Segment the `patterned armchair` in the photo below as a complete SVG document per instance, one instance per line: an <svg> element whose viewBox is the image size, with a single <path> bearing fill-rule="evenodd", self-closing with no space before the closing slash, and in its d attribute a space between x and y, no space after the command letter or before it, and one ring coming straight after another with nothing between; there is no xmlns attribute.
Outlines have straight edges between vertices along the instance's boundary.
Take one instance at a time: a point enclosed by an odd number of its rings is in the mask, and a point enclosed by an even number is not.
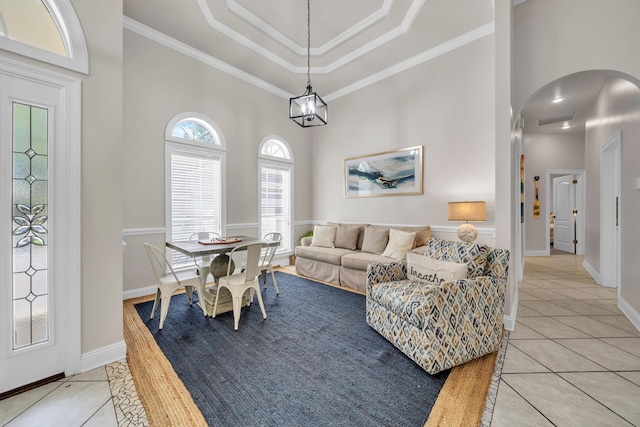
<svg viewBox="0 0 640 427"><path fill-rule="evenodd" d="M407 261L388 264L370 264L367 271L366 290L366 322L430 374L434 374L498 350L503 330L503 314L509 259L509 251L485 247L486 263L481 275L477 277L429 285L407 279ZM448 245L446 249L453 253L460 253L463 243L437 240L439 245Z"/></svg>

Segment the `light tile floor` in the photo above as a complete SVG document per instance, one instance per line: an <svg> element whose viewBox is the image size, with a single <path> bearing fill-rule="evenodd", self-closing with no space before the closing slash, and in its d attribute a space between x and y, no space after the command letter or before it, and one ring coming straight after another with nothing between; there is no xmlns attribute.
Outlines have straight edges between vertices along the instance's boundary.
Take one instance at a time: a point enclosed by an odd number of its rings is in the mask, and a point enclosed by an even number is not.
<svg viewBox="0 0 640 427"><path fill-rule="evenodd" d="M571 255L555 255L548 257L527 257L523 282L519 286L519 303L515 332L510 332L490 426L498 427L509 426L640 426L640 333L617 308L617 290L599 286L582 267L583 257Z"/></svg>
<svg viewBox="0 0 640 427"><path fill-rule="evenodd" d="M90 427L149 426L144 409L137 395L126 361L120 361L77 375L60 380L0 401L0 426L27 427L63 426L68 427L79 426Z"/></svg>
<svg viewBox="0 0 640 427"><path fill-rule="evenodd" d="M519 303L516 329L502 342L506 350L499 353L502 375L495 375L490 398L493 408L485 411L482 425L502 426L640 426L640 332L625 318L617 307L617 290L604 288L596 284L582 267L583 258L571 255L556 255L549 257L527 257L524 279L519 286ZM149 425L143 408L137 396L126 361L121 361L0 401L0 426L84 426L88 427L143 426Z"/></svg>

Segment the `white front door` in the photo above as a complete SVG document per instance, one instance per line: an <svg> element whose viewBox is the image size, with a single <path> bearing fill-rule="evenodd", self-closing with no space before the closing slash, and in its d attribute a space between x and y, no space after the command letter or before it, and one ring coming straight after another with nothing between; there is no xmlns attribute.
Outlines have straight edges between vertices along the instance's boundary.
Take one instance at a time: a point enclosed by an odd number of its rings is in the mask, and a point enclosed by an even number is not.
<svg viewBox="0 0 640 427"><path fill-rule="evenodd" d="M574 238L574 223L573 212L575 208L575 187L573 183L574 175L564 176L553 178L553 201L554 223L554 248L566 252L575 253Z"/></svg>
<svg viewBox="0 0 640 427"><path fill-rule="evenodd" d="M34 80L48 75L40 70L27 77L33 69L1 61L0 66L0 194L0 343L0 393L62 373L70 374L79 369L79 262L78 249L70 249L79 230L78 204L71 200L80 175L74 175L77 154L74 150L75 141L68 116L76 110L75 98L79 85L70 79L58 76L47 82Z"/></svg>

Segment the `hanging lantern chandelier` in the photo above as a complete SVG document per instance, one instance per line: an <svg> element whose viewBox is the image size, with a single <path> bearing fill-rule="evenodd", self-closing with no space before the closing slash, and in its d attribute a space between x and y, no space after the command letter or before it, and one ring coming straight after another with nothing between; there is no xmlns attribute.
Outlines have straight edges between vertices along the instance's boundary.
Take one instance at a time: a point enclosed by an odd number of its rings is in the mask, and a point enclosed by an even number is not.
<svg viewBox="0 0 640 427"><path fill-rule="evenodd" d="M310 41L311 37L310 28L310 0L307 0L307 7L308 11L307 16L308 31L307 56L307 85L305 93L299 97L290 98L289 118L302 127L310 127L326 125L328 120L328 107L321 97L314 92L311 85L310 74Z"/></svg>

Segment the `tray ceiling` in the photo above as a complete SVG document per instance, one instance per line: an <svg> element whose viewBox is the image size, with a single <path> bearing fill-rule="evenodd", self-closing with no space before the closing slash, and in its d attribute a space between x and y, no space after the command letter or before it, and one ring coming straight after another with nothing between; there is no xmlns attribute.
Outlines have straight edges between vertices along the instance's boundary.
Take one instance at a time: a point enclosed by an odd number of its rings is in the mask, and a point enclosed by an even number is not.
<svg viewBox="0 0 640 427"><path fill-rule="evenodd" d="M493 2L488 0L333 0L311 0L311 78L314 89L329 101L365 85L493 33ZM301 94L306 83L307 61L307 19L306 2L299 0L181 0L124 0L125 28L153 39L233 74L284 97Z"/></svg>

